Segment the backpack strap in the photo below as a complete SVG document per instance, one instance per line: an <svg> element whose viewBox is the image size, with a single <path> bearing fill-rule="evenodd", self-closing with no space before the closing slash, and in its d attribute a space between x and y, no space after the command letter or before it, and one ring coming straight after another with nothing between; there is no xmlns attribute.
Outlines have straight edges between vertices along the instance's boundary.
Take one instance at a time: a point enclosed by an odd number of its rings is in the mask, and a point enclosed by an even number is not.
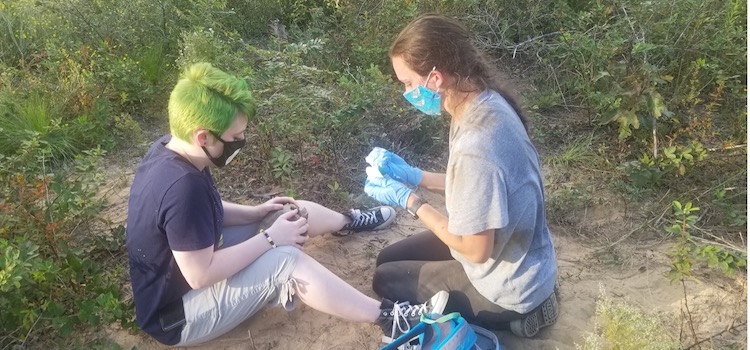
<svg viewBox="0 0 750 350"><path fill-rule="evenodd" d="M452 313L446 315L442 315L442 316L436 319L432 319L431 316L435 316L440 314L422 314L420 320L420 321L425 323L428 324L440 323L444 323L448 321L460 318L460 313L456 312L452 312Z"/></svg>
<svg viewBox="0 0 750 350"><path fill-rule="evenodd" d="M380 350L397 350L398 347L407 343L413 338L418 336L424 333L427 326L427 323L421 322L415 326L411 328L408 332L403 334L394 340L390 343L381 348Z"/></svg>

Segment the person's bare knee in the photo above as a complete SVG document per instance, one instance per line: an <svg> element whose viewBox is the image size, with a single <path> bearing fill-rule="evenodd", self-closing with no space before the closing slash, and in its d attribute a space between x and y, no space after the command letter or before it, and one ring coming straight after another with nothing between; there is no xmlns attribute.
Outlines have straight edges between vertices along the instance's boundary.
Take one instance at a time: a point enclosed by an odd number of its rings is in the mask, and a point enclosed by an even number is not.
<svg viewBox="0 0 750 350"><path fill-rule="evenodd" d="M270 227L279 217L285 213L295 209L299 210L298 214L293 217L292 220L297 220L301 218L308 219L308 212L306 208L302 205L298 208L296 205L289 203L283 205L282 209L272 212L267 215L261 220L259 228L264 230Z"/></svg>

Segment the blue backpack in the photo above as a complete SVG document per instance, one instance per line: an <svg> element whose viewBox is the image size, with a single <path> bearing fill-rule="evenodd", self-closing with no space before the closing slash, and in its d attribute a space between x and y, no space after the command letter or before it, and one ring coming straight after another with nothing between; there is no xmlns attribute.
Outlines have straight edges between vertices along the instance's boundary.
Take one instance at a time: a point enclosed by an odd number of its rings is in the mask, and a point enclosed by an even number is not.
<svg viewBox="0 0 750 350"><path fill-rule="evenodd" d="M459 313L455 312L447 315L434 314L422 316L421 322L399 337L379 350L415 349L416 348L406 344L417 336L419 344L416 349L427 350L500 350L501 348L498 340L494 333L478 326L469 324Z"/></svg>

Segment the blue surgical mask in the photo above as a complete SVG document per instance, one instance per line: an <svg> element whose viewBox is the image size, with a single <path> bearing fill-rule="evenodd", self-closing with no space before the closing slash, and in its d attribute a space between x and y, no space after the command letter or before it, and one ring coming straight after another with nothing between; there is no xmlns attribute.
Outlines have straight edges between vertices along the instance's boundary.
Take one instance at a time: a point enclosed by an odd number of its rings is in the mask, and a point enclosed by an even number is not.
<svg viewBox="0 0 750 350"><path fill-rule="evenodd" d="M434 92L427 88L426 86L432 73L435 69L434 67L433 70L428 74L427 79L424 84L418 86L413 89L408 91L403 94L407 101L411 103L415 108L428 115L435 116L441 114L441 96L439 92Z"/></svg>

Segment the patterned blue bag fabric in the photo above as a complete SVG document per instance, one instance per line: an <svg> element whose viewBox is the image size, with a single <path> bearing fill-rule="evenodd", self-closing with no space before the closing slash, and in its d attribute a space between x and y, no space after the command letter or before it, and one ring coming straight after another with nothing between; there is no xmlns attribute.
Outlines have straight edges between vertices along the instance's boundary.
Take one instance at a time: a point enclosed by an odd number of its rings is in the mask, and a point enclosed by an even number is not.
<svg viewBox="0 0 750 350"><path fill-rule="evenodd" d="M381 348L380 350L500 350L501 348L498 340L494 333L478 326L469 324L459 313L455 312L447 315L432 314L422 316L421 322L392 342ZM418 336L418 345L413 345L411 341Z"/></svg>

